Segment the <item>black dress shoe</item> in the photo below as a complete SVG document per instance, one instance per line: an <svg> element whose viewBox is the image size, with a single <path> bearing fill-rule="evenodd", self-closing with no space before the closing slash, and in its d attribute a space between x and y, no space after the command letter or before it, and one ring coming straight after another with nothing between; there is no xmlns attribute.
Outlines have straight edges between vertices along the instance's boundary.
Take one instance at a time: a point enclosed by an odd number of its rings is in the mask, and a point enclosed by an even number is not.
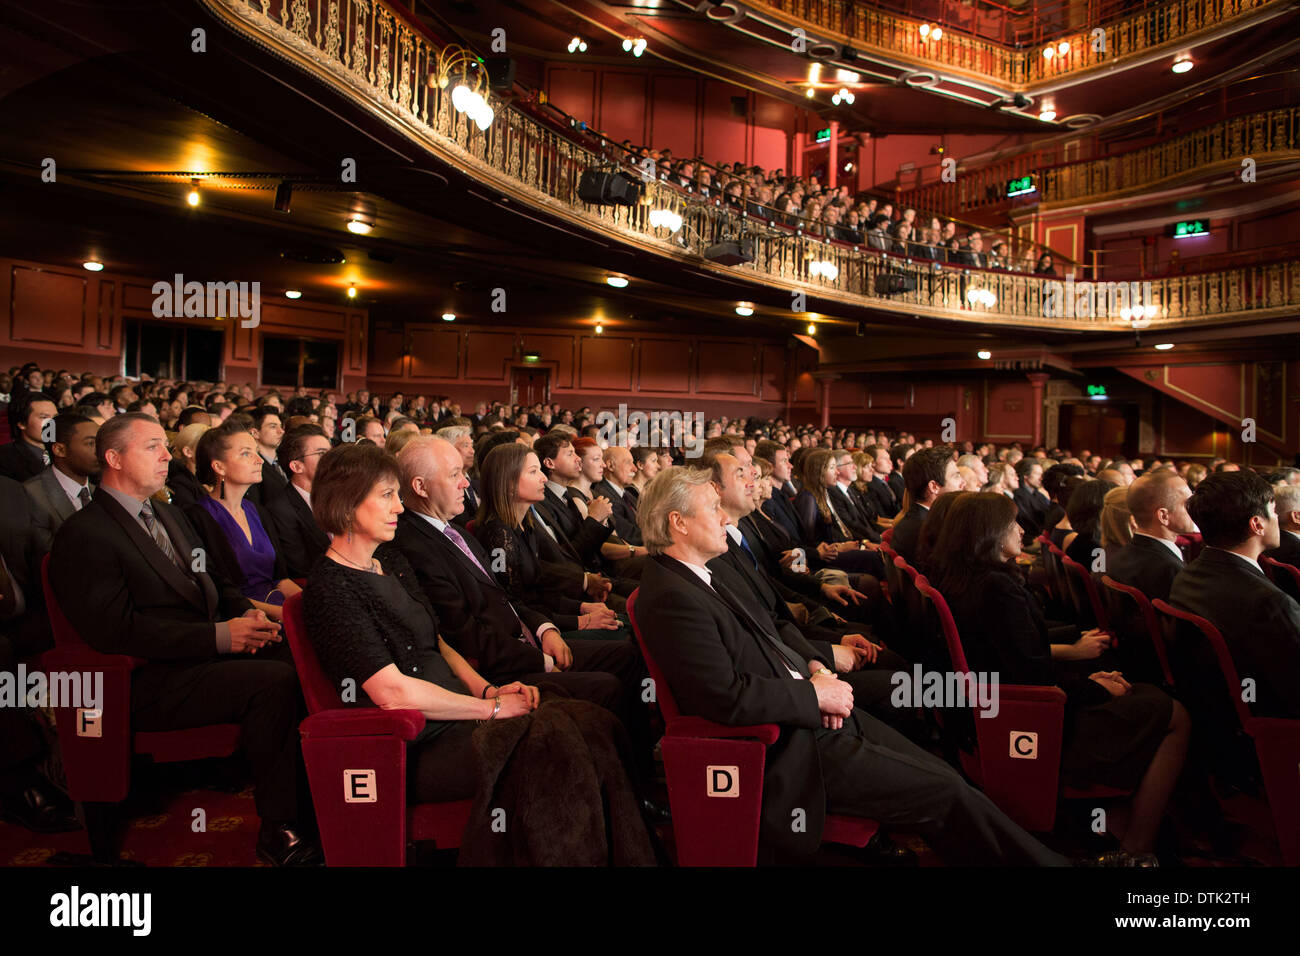
<svg viewBox="0 0 1300 956"><path fill-rule="evenodd" d="M50 785L42 783L36 783L19 793L5 798L3 802L3 819L35 832L45 834L68 832L83 828L73 809L65 797Z"/></svg>
<svg viewBox="0 0 1300 956"><path fill-rule="evenodd" d="M266 828L260 833L256 850L258 857L278 867L306 867L323 865L323 857L318 847L312 842L301 836L296 829L287 825L283 825L271 828Z"/></svg>
<svg viewBox="0 0 1300 956"><path fill-rule="evenodd" d="M912 850L899 846L892 841L886 833L878 830L864 848L853 848L850 852L860 861L868 865L879 866L918 866L917 855Z"/></svg>
<svg viewBox="0 0 1300 956"><path fill-rule="evenodd" d="M672 820L670 808L651 799L643 799L641 803L642 812L647 822L654 826L668 825Z"/></svg>

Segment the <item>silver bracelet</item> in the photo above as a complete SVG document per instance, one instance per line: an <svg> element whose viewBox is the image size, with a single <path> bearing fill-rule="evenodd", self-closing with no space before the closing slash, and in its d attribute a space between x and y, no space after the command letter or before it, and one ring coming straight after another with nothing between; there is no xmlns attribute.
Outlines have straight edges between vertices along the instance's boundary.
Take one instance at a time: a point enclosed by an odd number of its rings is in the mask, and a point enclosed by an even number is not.
<svg viewBox="0 0 1300 956"><path fill-rule="evenodd" d="M501 709L502 704L500 695L494 698L494 710L488 720L495 720Z"/></svg>

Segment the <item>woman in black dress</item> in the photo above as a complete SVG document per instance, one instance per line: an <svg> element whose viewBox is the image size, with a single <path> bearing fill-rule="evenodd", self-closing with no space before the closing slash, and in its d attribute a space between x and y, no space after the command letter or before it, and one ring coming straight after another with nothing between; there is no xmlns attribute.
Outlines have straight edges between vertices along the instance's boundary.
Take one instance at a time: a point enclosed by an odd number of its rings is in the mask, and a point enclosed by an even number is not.
<svg viewBox="0 0 1300 956"><path fill-rule="evenodd" d="M427 718L424 727L408 747L408 787L414 802L446 801L470 798L476 793L476 766L470 738L477 721L507 719L529 713L539 704L539 689L516 682L497 688L477 673L461 655L439 637L437 619L405 558L390 545L402 507L397 463L375 445L349 444L334 449L321 458L312 491L313 512L321 528L335 537L325 555L314 565L302 600L307 633L326 673L337 686L353 680L358 705L418 710Z"/></svg>
<svg viewBox="0 0 1300 956"><path fill-rule="evenodd" d="M1184 707L1151 685L1128 683L1118 671L1088 673L1088 662L1100 656L1105 638L1086 634L1073 644L1052 644L1044 618L1014 565L1022 541L1015 503L1001 494L964 494L948 511L931 562L931 582L945 598L953 614L970 669L996 675L1006 684L1057 685L1067 694L1062 759L1062 780L1073 786L1101 785L1136 790L1131 801L1131 819L1121 847L1148 865L1162 818L1184 763L1191 722Z"/></svg>

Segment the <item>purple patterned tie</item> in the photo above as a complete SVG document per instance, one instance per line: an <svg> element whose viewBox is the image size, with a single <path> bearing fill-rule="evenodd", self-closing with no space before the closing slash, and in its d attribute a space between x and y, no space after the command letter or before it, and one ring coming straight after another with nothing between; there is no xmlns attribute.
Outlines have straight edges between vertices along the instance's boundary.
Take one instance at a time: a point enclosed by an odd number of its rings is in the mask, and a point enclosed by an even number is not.
<svg viewBox="0 0 1300 956"><path fill-rule="evenodd" d="M461 534L449 523L445 523L442 529L447 538L487 577L491 580L495 580L483 566L469 547ZM512 603L507 602L519 621L522 632L522 640L534 647L540 647L535 636L515 610Z"/></svg>

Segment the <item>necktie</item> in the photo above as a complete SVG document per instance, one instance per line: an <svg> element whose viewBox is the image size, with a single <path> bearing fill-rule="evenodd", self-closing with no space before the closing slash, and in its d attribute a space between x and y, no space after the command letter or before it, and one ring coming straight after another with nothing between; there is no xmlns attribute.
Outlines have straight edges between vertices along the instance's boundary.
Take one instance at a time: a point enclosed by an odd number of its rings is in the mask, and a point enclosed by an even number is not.
<svg viewBox="0 0 1300 956"><path fill-rule="evenodd" d="M449 524L444 524L442 531L472 563L490 579L492 577L477 558L467 544L462 535ZM519 616L511 603L507 602L520 624L524 641L532 646L538 646L535 636Z"/></svg>
<svg viewBox="0 0 1300 956"><path fill-rule="evenodd" d="M843 521L839 517L831 503L828 494L827 499L827 506L839 529L846 539L850 539L853 537L849 532Z"/></svg>
<svg viewBox="0 0 1300 956"><path fill-rule="evenodd" d="M140 516L149 532L159 547L168 558L179 567L185 568L180 561L164 528L162 528L153 512L152 502L146 499L141 508Z"/></svg>
<svg viewBox="0 0 1300 956"><path fill-rule="evenodd" d="M805 679L798 666L782 651L775 638L745 608L741 601L715 578L710 582L711 586L723 601L752 632L766 640L771 649L780 659L782 663L795 679Z"/></svg>
<svg viewBox="0 0 1300 956"><path fill-rule="evenodd" d="M739 537L739 545L748 555L756 570L758 567L757 559L748 542L742 533Z"/></svg>
<svg viewBox="0 0 1300 956"><path fill-rule="evenodd" d="M91 502L91 494L88 485L82 487L77 496L81 503L78 509L83 508Z"/></svg>

